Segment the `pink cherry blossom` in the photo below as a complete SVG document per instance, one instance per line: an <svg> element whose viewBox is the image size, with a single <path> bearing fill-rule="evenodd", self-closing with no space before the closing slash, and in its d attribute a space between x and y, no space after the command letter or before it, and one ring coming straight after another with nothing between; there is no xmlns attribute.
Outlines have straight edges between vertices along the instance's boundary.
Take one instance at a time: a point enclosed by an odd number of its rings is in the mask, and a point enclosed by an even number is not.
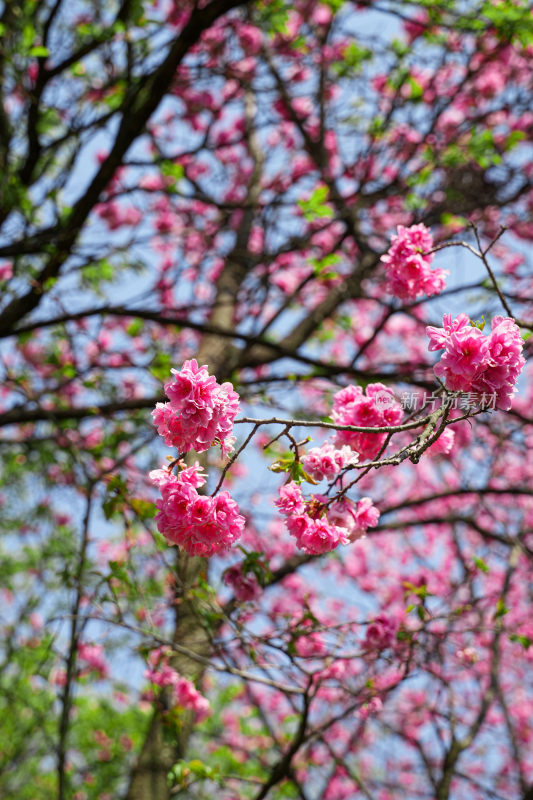
<svg viewBox="0 0 533 800"><path fill-rule="evenodd" d="M381 427L395 425L399 423L403 415L402 407L395 399L391 390L383 384L376 383L367 385L365 396L361 387L352 385L341 390L334 395L332 417L335 423L342 425L350 425L366 427ZM364 459L371 459L375 457L386 439L386 433L366 433L343 431L338 431L335 442L339 445L347 445L355 451Z"/></svg>
<svg viewBox="0 0 533 800"><path fill-rule="evenodd" d="M313 495L306 501L300 487L293 481L279 488L280 499L274 502L287 518L286 522L289 532L296 540L297 546L305 552L311 554L319 554L331 551L341 544L346 544L364 536L368 527L375 526L379 518L379 512L372 502L370 498L363 498L356 504L347 498L331 503L327 496Z"/></svg>
<svg viewBox="0 0 533 800"><path fill-rule="evenodd" d="M224 583L233 588L234 594L236 599L241 602L246 602L255 600L261 595L261 588L254 574L250 572L244 574L242 570L242 565L234 565L225 571L224 578Z"/></svg>
<svg viewBox="0 0 533 800"><path fill-rule="evenodd" d="M176 706L194 711L196 722L200 722L211 714L209 703L198 691L192 682L180 675L168 662L169 655L163 647L150 654L151 667L145 671L145 677L153 684L161 688L171 687L174 702Z"/></svg>
<svg viewBox="0 0 533 800"><path fill-rule="evenodd" d="M368 528L377 526L380 514L379 510L374 505L370 497L365 497L360 499L357 503L355 514L355 529L364 533Z"/></svg>
<svg viewBox="0 0 533 800"><path fill-rule="evenodd" d="M450 453L453 447L455 438L455 431L448 426L440 435L438 439L427 449L426 454L429 455L446 455Z"/></svg>
<svg viewBox="0 0 533 800"><path fill-rule="evenodd" d="M6 281L10 279L13 275L13 268L11 262L4 262L0 264L0 281Z"/></svg>
<svg viewBox="0 0 533 800"><path fill-rule="evenodd" d="M92 671L98 674L100 678L106 678L109 670L108 665L105 659L103 647L99 645L80 642L78 648L78 660L83 663Z"/></svg>
<svg viewBox="0 0 533 800"><path fill-rule="evenodd" d="M325 443L320 447L316 447L309 450L302 458L302 463L305 471L313 478L318 481L325 479L331 481L347 465L356 463L359 456L346 445L337 450L332 443Z"/></svg>
<svg viewBox="0 0 533 800"><path fill-rule="evenodd" d="M349 541L344 529L329 522L327 518L314 519L305 514L301 515L288 517L287 526L290 533L295 539L298 547L308 554L317 555L329 552L334 549L340 544L345 544Z"/></svg>
<svg viewBox="0 0 533 800"><path fill-rule="evenodd" d="M350 499L344 498L332 504L328 510L328 518L336 524L346 529L348 539L352 542L360 538L364 537L368 528L373 527L378 523L380 513L369 497L363 497L355 505Z"/></svg>
<svg viewBox="0 0 533 800"><path fill-rule="evenodd" d="M227 491L222 491L213 497L198 494L197 488L205 484L199 465L183 469L176 476L162 469L152 471L149 476L159 486L162 497L156 504L159 509L156 519L158 529L170 543L183 547L188 554L198 556L210 556L228 548L241 536L246 520L240 515L237 504Z"/></svg>
<svg viewBox="0 0 533 800"><path fill-rule="evenodd" d="M165 384L165 390L170 402L164 404L158 403L152 414L159 433L164 439L168 446L176 447L183 454L193 449L199 452L206 451L214 442L219 442L224 452L232 451L234 438L232 434L233 422L239 410L239 397L230 383L218 384L214 376L209 376L206 366L199 367L195 359L184 362L181 371L173 370L174 379Z"/></svg>
<svg viewBox="0 0 533 800"><path fill-rule="evenodd" d="M294 515L303 514L305 507L304 500L300 486L294 482L290 482L280 487L279 492L280 497L274 503L284 515Z"/></svg>
<svg viewBox="0 0 533 800"><path fill-rule="evenodd" d="M368 719L369 717L378 713L383 709L383 701L378 697L372 697L368 702L363 704L357 713L360 718L364 720Z"/></svg>
<svg viewBox="0 0 533 800"><path fill-rule="evenodd" d="M430 266L433 259L433 253L427 253L433 246L433 240L430 232L422 223L407 228L401 225L397 227L398 234L392 236L391 245L387 253L381 257L381 261L386 265L386 273L388 280L388 291L402 300L411 300L423 295L431 296L440 293L445 287L445 272L440 269L431 270Z"/></svg>
<svg viewBox="0 0 533 800"><path fill-rule="evenodd" d="M398 626L396 620L392 619L384 614L380 614L375 619L367 628L364 643L365 650L380 650L389 647L394 643Z"/></svg>
<svg viewBox="0 0 533 800"><path fill-rule="evenodd" d="M495 395L497 408L508 410L511 405L517 379L525 363L522 353L523 343L518 327L512 318L494 317L491 324L492 332L487 338L478 327L472 327L467 314L461 314L452 322L451 315L444 315L442 329L427 327L426 332L430 340L429 350L445 350L434 370L436 375L445 383L447 388L452 391L474 392L484 395Z"/></svg>

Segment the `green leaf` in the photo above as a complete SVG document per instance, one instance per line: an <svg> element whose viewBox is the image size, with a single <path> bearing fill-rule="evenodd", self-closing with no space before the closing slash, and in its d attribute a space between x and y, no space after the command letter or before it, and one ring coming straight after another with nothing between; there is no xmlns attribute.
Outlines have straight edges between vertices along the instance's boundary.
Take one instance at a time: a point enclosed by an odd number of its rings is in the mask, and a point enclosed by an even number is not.
<svg viewBox="0 0 533 800"><path fill-rule="evenodd" d="M533 43L533 18L530 5L526 0L501 0L497 3L489 0L481 7L481 14L489 20L498 37L505 42L516 40L525 47Z"/></svg>
<svg viewBox="0 0 533 800"><path fill-rule="evenodd" d="M49 49L41 45L32 47L29 51L29 56L36 57L46 57L50 55Z"/></svg>
<svg viewBox="0 0 533 800"><path fill-rule="evenodd" d="M515 130L510 133L507 139L505 145L505 150L508 151L513 149L518 143L526 139L526 135L523 131Z"/></svg>
<svg viewBox="0 0 533 800"><path fill-rule="evenodd" d="M330 8L334 13L341 9L345 2L345 0L320 0L321 4L326 6Z"/></svg>
<svg viewBox="0 0 533 800"><path fill-rule="evenodd" d="M43 290L46 292L51 290L54 286L57 283L58 279L57 277L51 277L47 279L46 279L44 283L43 284Z"/></svg>
<svg viewBox="0 0 533 800"><path fill-rule="evenodd" d="M502 597L500 597L497 602L494 616L495 620L504 616L508 613L510 609L506 606Z"/></svg>
<svg viewBox="0 0 533 800"><path fill-rule="evenodd" d="M61 119L57 111L52 108L46 108L41 114L37 122L36 128L38 133L44 135L57 130L61 125Z"/></svg>
<svg viewBox="0 0 533 800"><path fill-rule="evenodd" d="M153 536L156 546L159 551L163 551L167 549L168 545L167 541L163 535L159 531L154 531Z"/></svg>
<svg viewBox="0 0 533 800"><path fill-rule="evenodd" d="M382 117L376 116L372 121L369 126L368 132L370 136L377 139L381 137L384 132L386 125L385 121Z"/></svg>
<svg viewBox="0 0 533 800"><path fill-rule="evenodd" d="M272 0L269 2L259 2L258 7L259 19L269 36L273 38L276 34L287 35L287 25L289 17L289 12L290 6L282 0Z"/></svg>
<svg viewBox="0 0 533 800"><path fill-rule="evenodd" d="M141 519L148 519L154 517L157 510L156 506L152 503L138 498L132 498L128 501L130 506Z"/></svg>
<svg viewBox="0 0 533 800"><path fill-rule="evenodd" d="M519 643L523 646L523 648L527 650L533 643L533 642L528 636L517 634L510 634L509 637L510 641L514 642Z"/></svg>
<svg viewBox="0 0 533 800"><path fill-rule="evenodd" d="M292 480L297 483L301 483L304 478L305 474L301 462L294 460L290 468L290 475Z"/></svg>
<svg viewBox="0 0 533 800"><path fill-rule="evenodd" d="M485 326L485 321L484 316L482 316L480 321L478 321L470 320L470 326L478 329L482 332Z"/></svg>
<svg viewBox="0 0 533 800"><path fill-rule="evenodd" d="M441 216L441 221L443 225L465 228L468 224L468 220L464 217L455 215L451 213L443 213Z"/></svg>
<svg viewBox="0 0 533 800"><path fill-rule="evenodd" d="M450 144L443 153L441 158L443 166L450 168L454 168L464 164L467 160L464 153L459 146L455 144Z"/></svg>
<svg viewBox="0 0 533 800"><path fill-rule="evenodd" d="M126 85L123 81L117 83L112 89L108 91L103 99L103 101L108 108L112 111L119 109L122 106L126 92Z"/></svg>
<svg viewBox="0 0 533 800"><path fill-rule="evenodd" d="M170 178L174 184L182 178L184 174L184 169L182 165L171 161L163 161L160 166L161 172L164 176Z"/></svg>
<svg viewBox="0 0 533 800"><path fill-rule="evenodd" d="M408 210L414 211L425 208L427 201L422 197L414 193L409 193L405 199L405 205Z"/></svg>
<svg viewBox="0 0 533 800"><path fill-rule="evenodd" d="M61 374L65 377L69 379L75 378L77 374L77 371L73 364L68 363L61 366Z"/></svg>
<svg viewBox="0 0 533 800"><path fill-rule="evenodd" d="M300 200L298 204L302 210L307 221L312 221L316 219L333 216L333 210L324 204L328 197L329 193L328 187L324 186L318 186L308 200Z"/></svg>
<svg viewBox="0 0 533 800"><path fill-rule="evenodd" d="M27 23L23 29L22 34L21 41L22 49L25 51L29 50L32 46L35 39L35 29L32 23Z"/></svg>
<svg viewBox="0 0 533 800"><path fill-rule="evenodd" d="M473 556L473 559L474 563L478 569L485 573L489 573L490 569L484 560L478 557Z"/></svg>
<svg viewBox="0 0 533 800"><path fill-rule="evenodd" d="M409 52L409 48L405 42L399 39L394 39L391 44L391 47L394 53L400 58L405 57Z"/></svg>
<svg viewBox="0 0 533 800"><path fill-rule="evenodd" d="M330 254L321 259L316 259L314 258L310 259L310 263L313 267L313 271L314 275L324 277L322 273L330 267L340 262L341 258L339 254ZM337 275L337 273L330 272L329 275Z"/></svg>
<svg viewBox="0 0 533 800"><path fill-rule="evenodd" d="M140 334L144 326L144 321L141 319L135 319L127 327L126 331L128 335L134 337Z"/></svg>
<svg viewBox="0 0 533 800"><path fill-rule="evenodd" d="M335 62L335 70L340 74L345 74L349 71L358 71L364 62L372 58L372 52L367 48L362 48L355 42L351 42L345 49L343 53L343 62Z"/></svg>
<svg viewBox="0 0 533 800"><path fill-rule="evenodd" d="M416 101L421 100L423 95L423 88L411 75L408 79L408 84L410 88L410 99Z"/></svg>
<svg viewBox="0 0 533 800"><path fill-rule="evenodd" d="M401 630L399 630L396 635L397 642L398 641L404 641L412 639L412 635L413 635L411 631Z"/></svg>
<svg viewBox="0 0 533 800"><path fill-rule="evenodd" d="M130 588L134 589L135 587L131 579L127 570L123 564L119 562L115 561L110 561L109 564L110 570L112 577L116 579Z"/></svg>
<svg viewBox="0 0 533 800"><path fill-rule="evenodd" d="M107 259L103 259L96 263L83 266L81 270L82 281L95 290L100 289L101 282L109 282L113 280L114 276L114 267Z"/></svg>

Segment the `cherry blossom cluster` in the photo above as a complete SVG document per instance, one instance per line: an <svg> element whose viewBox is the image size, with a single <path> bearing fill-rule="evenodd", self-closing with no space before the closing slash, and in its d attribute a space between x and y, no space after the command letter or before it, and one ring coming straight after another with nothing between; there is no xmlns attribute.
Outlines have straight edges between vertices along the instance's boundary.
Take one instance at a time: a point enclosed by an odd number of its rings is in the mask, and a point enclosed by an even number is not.
<svg viewBox="0 0 533 800"><path fill-rule="evenodd" d="M159 511L155 518L158 529L170 543L183 547L188 554L194 556L211 556L230 547L241 536L245 522L244 517L240 515L238 505L227 491L222 491L213 497L198 494L197 489L206 483L199 464L188 467L182 461L177 465L182 467L177 476L165 469L153 470L149 477L160 487L161 499L156 502Z"/></svg>
<svg viewBox="0 0 533 800"><path fill-rule="evenodd" d="M450 313L443 316L443 328L428 326L426 332L430 340L429 351L445 350L434 369L435 373L446 385L449 390L471 392L496 396L496 407L505 410L510 410L517 380L525 362L522 355L523 343L519 329L513 319L499 316L494 317L491 324L491 333L486 337L478 327L472 325L468 316L464 312L452 321Z"/></svg>
<svg viewBox="0 0 533 800"><path fill-rule="evenodd" d="M332 418L335 423L341 425L350 425L366 427L384 427L398 424L403 416L403 410L400 404L395 400L392 390L380 383L367 385L365 396L361 387L352 385L341 390L334 395ZM386 439L386 433L367 433L344 431L339 431L336 436L336 443L341 446L346 445L354 451L363 459L371 459L376 456Z"/></svg>
<svg viewBox="0 0 533 800"><path fill-rule="evenodd" d="M145 677L153 684L162 688L171 687L175 705L194 712L196 722L200 722L211 714L209 703L197 690L192 682L182 676L168 664L169 654L167 648L159 648L149 654L149 669L145 671Z"/></svg>
<svg viewBox="0 0 533 800"><path fill-rule="evenodd" d="M389 617L384 614L380 614L375 619L367 628L364 643L365 650L376 651L388 648L395 643L398 626L398 622L393 618Z"/></svg>
<svg viewBox="0 0 533 800"><path fill-rule="evenodd" d="M80 642L78 646L78 660L91 671L98 674L101 679L108 677L109 672L109 668L104 655L104 649L102 645Z"/></svg>
<svg viewBox="0 0 533 800"><path fill-rule="evenodd" d="M296 540L297 546L308 554L317 555L331 551L341 544L346 544L364 536L368 528L376 525L379 518L379 512L373 504L370 498L363 498L355 504L346 498L333 502L327 497L320 495L313 495L309 500L305 500L300 486L292 481L280 487L278 500L274 503L286 517L286 522L289 532Z"/></svg>
<svg viewBox="0 0 533 800"><path fill-rule="evenodd" d="M320 481L325 479L330 481L346 466L357 463L359 455L346 445L337 450L331 442L326 442L322 446L313 448L307 451L302 458L302 464L306 473L311 476L314 480Z"/></svg>
<svg viewBox="0 0 533 800"><path fill-rule="evenodd" d="M245 572L241 564L236 564L227 569L224 574L224 583L232 588L236 599L241 602L247 602L255 600L261 595L261 588L253 572Z"/></svg>
<svg viewBox="0 0 533 800"><path fill-rule="evenodd" d="M382 256L381 260L386 266L386 273L388 280L387 290L395 296L403 300L413 300L422 295L432 296L439 293L444 289L446 272L438 268L431 270L431 263L434 255L428 252L433 246L433 241L431 233L423 223L406 228L400 224L397 228L398 234L392 236L391 245L387 253Z"/></svg>
<svg viewBox="0 0 533 800"><path fill-rule="evenodd" d="M159 433L167 445L178 449L183 454L193 449L197 452L205 451L214 443L220 443L223 453L227 453L233 449L234 438L232 434L233 422L239 410L239 396L229 382L218 384L215 377L209 375L206 365L199 367L196 359L185 361L180 371L172 369L174 378L165 384L165 392L169 400L168 404L158 403L152 414Z"/></svg>

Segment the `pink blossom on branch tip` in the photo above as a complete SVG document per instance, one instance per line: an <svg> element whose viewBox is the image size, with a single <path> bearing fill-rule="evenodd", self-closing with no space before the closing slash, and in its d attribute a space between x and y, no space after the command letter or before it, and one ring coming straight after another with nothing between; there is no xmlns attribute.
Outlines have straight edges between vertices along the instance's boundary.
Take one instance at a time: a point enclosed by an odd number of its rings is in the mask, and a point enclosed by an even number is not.
<svg viewBox="0 0 533 800"><path fill-rule="evenodd" d="M171 543L182 547L190 555L207 557L227 549L239 539L244 529L245 519L239 512L238 505L227 491L222 491L213 497L198 494L197 489L206 483L197 462L194 466L182 469L177 476L163 469L151 471L149 476L159 487L162 496L156 503L159 510L155 518L159 532Z"/></svg>
<svg viewBox="0 0 533 800"><path fill-rule="evenodd" d="M491 333L487 336L478 328L471 325L468 316L463 313L452 321L450 313L443 316L443 328L428 326L425 331L430 341L428 347L429 351L444 350L440 360L434 367L435 373L451 391L474 392L488 397L495 396L495 407L506 411L511 408L512 398L516 391L516 382L525 364L525 360L522 355L523 341L518 327L512 318L498 316L494 317L491 324Z"/></svg>
<svg viewBox="0 0 533 800"><path fill-rule="evenodd" d="M153 684L161 688L171 687L173 701L176 706L193 711L195 715L195 722L202 722L211 712L208 700L200 694L192 682L185 678L169 665L167 656L159 651L155 651L154 657L150 659L151 667L145 671L145 677Z"/></svg>
<svg viewBox="0 0 533 800"><path fill-rule="evenodd" d="M158 403L152 414L156 427L168 446L176 447L182 454L193 449L201 453L218 441L224 453L233 450L234 437L232 436L233 422L239 410L239 396L230 383L218 384L215 377L209 375L206 365L199 367L195 359L184 362L181 370L171 370L174 377L164 385L165 391L169 400L168 404Z"/></svg>
<svg viewBox="0 0 533 800"><path fill-rule="evenodd" d="M254 573L250 572L243 572L243 564L237 564L228 568L224 574L224 583L232 588L236 599L241 602L247 602L255 600L261 595L261 588Z"/></svg>
<svg viewBox="0 0 533 800"><path fill-rule="evenodd" d="M400 225L397 229L397 234L392 236L390 249L381 257L381 261L386 265L386 273L388 281L387 289L392 294L403 300L413 300L422 295L432 296L441 293L445 287L445 277L447 273L441 269L431 269L433 254L428 252L433 246L433 239L430 231L422 223L408 228Z"/></svg>
<svg viewBox="0 0 533 800"><path fill-rule="evenodd" d="M318 481L325 479L330 482L346 466L357 463L359 455L346 445L337 450L334 445L330 443L326 443L319 447L312 448L306 452L302 459L302 464L305 471L314 479Z"/></svg>
<svg viewBox="0 0 533 800"><path fill-rule="evenodd" d="M332 419L336 424L366 427L385 427L399 424L403 415L403 410L400 404L395 400L394 395L390 388L381 383L376 383L367 385L365 394L360 386L351 385L337 392L333 399ZM368 433L344 431L338 431L335 439L337 446L347 445L363 459L371 459L376 456L386 439L386 433Z"/></svg>
<svg viewBox="0 0 533 800"><path fill-rule="evenodd" d="M356 504L346 497L332 503L328 497L320 495L314 495L306 501L299 486L292 481L279 488L280 498L274 503L286 517L286 523L289 533L295 538L297 546L306 553L313 555L323 554L364 536L368 528L376 525L379 518L379 512L370 498L362 498Z"/></svg>

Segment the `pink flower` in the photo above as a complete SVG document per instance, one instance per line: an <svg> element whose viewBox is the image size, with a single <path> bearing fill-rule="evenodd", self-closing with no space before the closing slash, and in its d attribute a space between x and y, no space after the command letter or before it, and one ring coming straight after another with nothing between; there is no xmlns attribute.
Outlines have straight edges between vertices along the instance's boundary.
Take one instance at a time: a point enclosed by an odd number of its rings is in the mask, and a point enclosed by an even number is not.
<svg viewBox="0 0 533 800"><path fill-rule="evenodd" d="M184 678L180 677L174 688L174 692L176 703L183 708L194 710L195 716L195 721L200 722L209 716L210 712L209 701L199 693L191 682Z"/></svg>
<svg viewBox="0 0 533 800"><path fill-rule="evenodd" d="M321 555L334 549L340 544L345 544L349 541L344 529L329 522L327 518L312 518L305 514L297 516L290 516L287 520L287 526L290 533L296 540L297 546L306 553L313 555Z"/></svg>
<svg viewBox="0 0 533 800"><path fill-rule="evenodd" d="M430 266L433 259L433 253L426 254L433 246L433 240L430 232L422 223L406 228L400 225L397 229L398 233L392 236L391 245L387 253L382 256L381 260L386 266L386 273L388 280L387 288L390 293L404 300L410 300L424 294L428 296L439 294L445 287L445 272L440 269L431 270Z"/></svg>
<svg viewBox="0 0 533 800"><path fill-rule="evenodd" d="M155 503L159 509L156 519L158 529L170 543L183 547L189 555L202 556L210 556L230 547L241 535L244 528L245 520L239 513L237 504L227 491L221 491L214 497L197 494L197 488L205 483L200 466L196 464L192 467L182 469L177 476L164 470L155 470L150 473L151 479L159 485L162 498Z"/></svg>
<svg viewBox="0 0 533 800"><path fill-rule="evenodd" d="M381 383L367 385L365 397L360 386L349 386L341 390L334 396L332 417L335 423L342 425L351 425L365 427L384 427L398 424L403 416L403 411L401 406L395 399L391 390ZM336 436L336 444L341 445L347 445L364 459L372 459L378 453L386 438L386 433L366 433L343 431L339 431Z"/></svg>
<svg viewBox="0 0 533 800"><path fill-rule="evenodd" d="M194 711L196 722L200 722L210 714L210 707L207 699L200 694L192 682L182 676L168 664L168 656L160 649L151 654L150 661L154 666L145 672L145 677L152 683L160 687L172 687L172 693L174 702L177 706Z"/></svg>
<svg viewBox="0 0 533 800"><path fill-rule="evenodd" d="M90 670L96 672L101 679L106 678L108 674L108 666L104 656L103 646L99 645L93 645L80 642L78 648L78 658L80 661L85 663Z"/></svg>
<svg viewBox="0 0 533 800"><path fill-rule="evenodd" d="M469 327L452 332L446 344L445 352L440 361L435 367L434 371L437 376L446 382L447 387L453 391L466 391L470 390L475 380L483 372L487 365L488 349L488 340L478 328Z"/></svg>
<svg viewBox="0 0 533 800"><path fill-rule="evenodd" d="M443 316L443 329L427 327L426 332L430 340L429 351L445 350L434 369L435 373L451 391L472 392L495 396L495 406L508 411L511 405L517 379L525 363L522 353L523 343L518 326L512 319L497 316L491 322L492 332L487 338L478 328L470 326L470 320L466 314L461 314L452 322L451 315Z"/></svg>
<svg viewBox="0 0 533 800"><path fill-rule="evenodd" d="M331 551L341 544L346 544L364 535L368 527L377 524L380 512L374 507L370 498L363 498L356 505L350 500L345 498L330 505L329 497L314 495L306 501L298 485L293 482L279 488L281 499L274 502L287 518L286 522L289 532L296 540L297 546L308 554L318 555Z"/></svg>
<svg viewBox="0 0 533 800"><path fill-rule="evenodd" d="M497 397L496 406L507 411L511 408L513 394L516 392L515 384L525 364L525 360L522 355L523 341L518 327L512 319L498 316L492 319L491 325L492 331L488 339L488 346L490 358L490 363L477 382L476 390L479 392L496 393Z"/></svg>
<svg viewBox="0 0 533 800"><path fill-rule="evenodd" d="M106 222L109 229L114 230L126 225L135 226L139 224L142 219L142 212L133 207L126 208L113 201L109 201L111 202L99 204L97 210L98 215Z"/></svg>
<svg viewBox="0 0 533 800"><path fill-rule="evenodd" d="M13 270L11 262L4 262L0 264L0 281L6 281L10 279L13 275Z"/></svg>
<svg viewBox="0 0 533 800"><path fill-rule="evenodd" d="M206 366L199 367L195 359L184 362L181 371L173 370L174 379L165 384L165 391L171 402L164 404L158 403L152 414L159 434L164 437L165 443L184 453L193 449L199 452L205 451L215 442L219 442L224 452L231 451L234 439L232 433L234 419L239 410L239 397L230 383L218 384L214 376L209 376Z"/></svg>
<svg viewBox="0 0 533 800"><path fill-rule="evenodd" d="M378 697L373 697L366 703L364 703L358 711L357 714L361 719L365 720L369 718L369 717L378 713L383 709L383 704L382 700Z"/></svg>
<svg viewBox="0 0 533 800"><path fill-rule="evenodd" d="M366 532L369 527L375 527L379 521L380 513L378 509L374 505L372 501L368 496L360 499L357 503L355 515L355 525L356 531Z"/></svg>
<svg viewBox="0 0 533 800"><path fill-rule="evenodd" d="M427 12L425 9L418 12L411 18L403 21L403 26L408 38L410 44L418 37L422 35L427 28L429 19Z"/></svg>
<svg viewBox="0 0 533 800"><path fill-rule="evenodd" d="M370 498L366 497L360 499L355 506L351 500L345 498L332 504L328 512L328 519L346 529L348 538L352 542L365 536L367 529L376 525L379 519L380 513Z"/></svg>
<svg viewBox="0 0 533 800"><path fill-rule="evenodd" d="M372 623L368 625L366 632L364 644L365 649L372 650L381 650L390 647L396 639L397 625L396 621L382 614L377 617Z"/></svg>
<svg viewBox="0 0 533 800"><path fill-rule="evenodd" d="M438 439L430 446L426 452L429 455L449 454L451 451L454 443L455 433L450 427L447 427L440 435Z"/></svg>
<svg viewBox="0 0 533 800"><path fill-rule="evenodd" d="M303 513L305 508L304 501L301 489L299 485L293 482L290 482L280 487L279 490L280 499L273 502L280 510L284 515L295 515Z"/></svg>
<svg viewBox="0 0 533 800"><path fill-rule="evenodd" d="M242 48L249 55L254 55L260 50L262 41L262 35L260 29L254 26L247 24L241 24L238 28L238 34Z"/></svg>
<svg viewBox="0 0 533 800"><path fill-rule="evenodd" d="M431 326L426 326L426 334L430 340L428 347L428 351L435 351L445 348L448 338L455 331L459 331L470 328L470 318L466 314L462 313L452 322L450 313L443 316L443 328L438 328Z"/></svg>
<svg viewBox="0 0 533 800"><path fill-rule="evenodd" d="M305 471L313 478L318 481L325 479L331 481L346 465L356 463L359 456L346 446L336 449L332 443L326 443L319 447L310 449L302 458L302 463Z"/></svg>
<svg viewBox="0 0 533 800"><path fill-rule="evenodd" d="M261 588L254 574L249 572L244 574L242 570L242 565L234 565L226 570L224 576L224 583L233 588L234 594L236 599L241 602L246 602L255 600L261 595Z"/></svg>

